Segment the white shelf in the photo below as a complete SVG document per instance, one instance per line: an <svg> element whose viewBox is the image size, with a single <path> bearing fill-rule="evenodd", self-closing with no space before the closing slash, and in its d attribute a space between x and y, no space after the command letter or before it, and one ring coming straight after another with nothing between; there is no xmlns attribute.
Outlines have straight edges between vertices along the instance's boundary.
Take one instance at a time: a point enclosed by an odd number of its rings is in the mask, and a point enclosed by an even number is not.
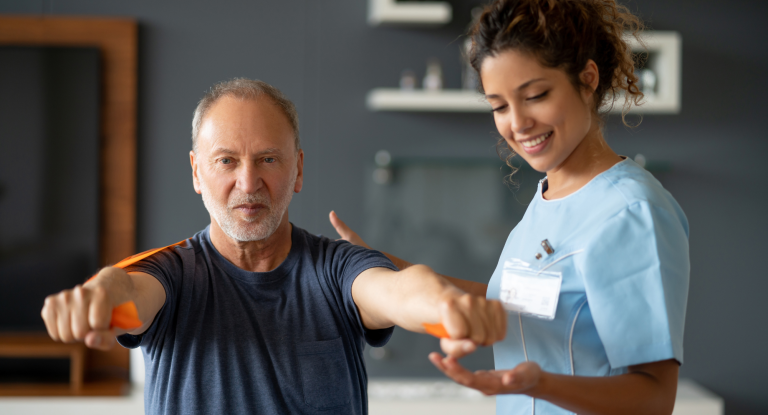
<svg viewBox="0 0 768 415"><path fill-rule="evenodd" d="M485 99L483 95L473 91L455 90L427 91L423 90L405 91L395 88L378 88L369 92L367 98L367 107L373 111L410 111L433 112L489 112L491 107Z"/></svg>
<svg viewBox="0 0 768 415"><path fill-rule="evenodd" d="M645 33L643 37L647 50L653 57L648 68L657 74L657 94L646 94L643 105L631 108L631 113L640 114L679 113L681 106L681 38L678 32L653 31ZM367 97L367 107L373 111L410 111L433 112L485 112L492 109L482 95L473 91L457 90L427 91L423 90L405 91L395 88L378 88L370 91ZM617 98L612 109L611 113L621 113L624 99L622 95ZM644 51L643 47L632 37L626 39L634 51Z"/></svg>
<svg viewBox="0 0 768 415"><path fill-rule="evenodd" d="M452 17L452 10L450 4L443 2L397 2L394 0L369 0L368 13L368 23L373 26L392 24L407 25L441 25L450 22Z"/></svg>

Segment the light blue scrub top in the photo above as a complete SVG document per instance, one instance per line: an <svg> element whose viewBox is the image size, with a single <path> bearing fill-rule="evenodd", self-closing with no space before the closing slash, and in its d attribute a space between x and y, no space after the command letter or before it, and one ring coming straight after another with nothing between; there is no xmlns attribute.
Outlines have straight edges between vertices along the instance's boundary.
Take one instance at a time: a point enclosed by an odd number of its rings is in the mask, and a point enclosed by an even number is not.
<svg viewBox="0 0 768 415"><path fill-rule="evenodd" d="M493 346L496 370L511 369L528 359L539 364L544 371L582 376L606 376L626 373L627 366L670 359L683 363L683 332L689 280L688 222L679 205L652 175L630 159L625 159L599 175L575 193L561 199L547 200L542 198L543 179L523 218L510 234L488 287L487 299L499 299L504 261L520 258L534 269L562 272L562 285L554 320L549 321L515 313L508 314L507 338ZM535 405L535 414L566 414L571 413L548 402L523 395L498 395L497 414L532 414L531 405ZM540 243L546 239L555 252L548 255Z"/></svg>

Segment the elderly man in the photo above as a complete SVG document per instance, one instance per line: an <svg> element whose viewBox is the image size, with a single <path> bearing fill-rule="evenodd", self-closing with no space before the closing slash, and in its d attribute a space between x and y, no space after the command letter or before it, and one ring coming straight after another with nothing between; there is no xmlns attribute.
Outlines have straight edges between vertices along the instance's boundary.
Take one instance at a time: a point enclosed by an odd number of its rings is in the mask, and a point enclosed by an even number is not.
<svg viewBox="0 0 768 415"><path fill-rule="evenodd" d="M125 347L142 347L146 364L145 408L148 414L209 413L213 414L302 413L365 414L367 377L363 359L364 341L375 347L386 344L395 324L409 330L423 332L422 322L443 322L458 356L478 344L487 345L503 338L506 325L502 305L463 292L426 267L416 266L400 271L381 253L347 243L313 235L288 222L288 208L293 193L302 190L304 154L300 147L297 116L293 104L276 89L260 81L237 79L214 86L198 105L193 120L193 149L190 154L194 187L211 216L211 225L179 245L163 250L123 270L107 266L84 285L47 297L42 313L51 338L65 342L82 341L90 348L108 349L117 341ZM143 325L127 332L109 329L112 308L133 300Z"/></svg>

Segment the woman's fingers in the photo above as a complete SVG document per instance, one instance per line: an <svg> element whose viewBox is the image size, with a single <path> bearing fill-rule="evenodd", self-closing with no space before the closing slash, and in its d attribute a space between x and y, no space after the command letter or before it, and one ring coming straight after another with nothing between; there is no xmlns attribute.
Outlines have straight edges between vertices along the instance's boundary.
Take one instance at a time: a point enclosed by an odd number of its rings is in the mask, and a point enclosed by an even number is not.
<svg viewBox="0 0 768 415"><path fill-rule="evenodd" d="M477 390L487 395L511 393L522 393L536 386L541 378L542 372L538 364L531 362L525 362L511 370L495 371L480 371L472 372L460 365L456 359L450 356L444 358L438 353L431 353L428 360L447 376L458 383Z"/></svg>
<svg viewBox="0 0 768 415"><path fill-rule="evenodd" d="M330 222L342 239L348 239L353 233L349 227L339 218L335 211L331 211L329 215Z"/></svg>
<svg viewBox="0 0 768 415"><path fill-rule="evenodd" d="M370 247L350 228L339 218L335 211L331 211L329 215L330 222L342 239L348 241L354 245L358 245L370 249Z"/></svg>
<svg viewBox="0 0 768 415"><path fill-rule="evenodd" d="M459 384L478 390L487 395L491 395L503 393L503 386L501 382L501 377L492 372L482 371L472 372L461 366L455 358L449 357L443 358L438 353L433 353L428 357L432 363L447 376Z"/></svg>
<svg viewBox="0 0 768 415"><path fill-rule="evenodd" d="M521 392L531 388L537 385L541 377L542 372L540 366L534 362L525 362L520 364L513 369L503 373L502 382L505 386L508 389Z"/></svg>

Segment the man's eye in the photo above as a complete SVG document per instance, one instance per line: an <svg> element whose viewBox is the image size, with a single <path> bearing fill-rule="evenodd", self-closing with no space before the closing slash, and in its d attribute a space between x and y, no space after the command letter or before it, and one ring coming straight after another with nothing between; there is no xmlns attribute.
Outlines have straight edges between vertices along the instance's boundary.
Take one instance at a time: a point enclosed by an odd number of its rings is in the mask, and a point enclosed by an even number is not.
<svg viewBox="0 0 768 415"><path fill-rule="evenodd" d="M226 165L231 164L232 160L227 158L225 158L220 160L221 163Z"/></svg>
<svg viewBox="0 0 768 415"><path fill-rule="evenodd" d="M268 157L264 159L264 162L269 163L270 163L270 164L275 162L276 160L277 159L270 157Z"/></svg>

